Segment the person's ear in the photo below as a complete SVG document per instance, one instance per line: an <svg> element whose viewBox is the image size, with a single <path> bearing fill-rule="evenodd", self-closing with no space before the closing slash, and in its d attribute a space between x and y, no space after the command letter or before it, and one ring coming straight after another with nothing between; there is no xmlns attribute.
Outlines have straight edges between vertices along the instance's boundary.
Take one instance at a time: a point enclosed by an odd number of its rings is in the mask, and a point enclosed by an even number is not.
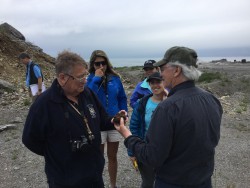
<svg viewBox="0 0 250 188"><path fill-rule="evenodd" d="M180 66L176 66L175 69L174 73L174 77L178 77L181 73L182 72L182 68Z"/></svg>
<svg viewBox="0 0 250 188"><path fill-rule="evenodd" d="M57 76L58 81L61 86L64 86L68 79L68 76L63 73L59 73L58 78Z"/></svg>

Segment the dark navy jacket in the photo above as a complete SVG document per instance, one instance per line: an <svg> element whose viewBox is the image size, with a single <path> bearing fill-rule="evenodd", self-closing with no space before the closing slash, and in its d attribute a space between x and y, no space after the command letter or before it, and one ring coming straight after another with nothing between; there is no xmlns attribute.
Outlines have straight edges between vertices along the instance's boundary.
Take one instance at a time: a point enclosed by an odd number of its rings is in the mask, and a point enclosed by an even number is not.
<svg viewBox="0 0 250 188"><path fill-rule="evenodd" d="M54 182L57 184L65 186L80 186L87 183L99 180L102 176L104 164L104 158L100 150L101 138L100 131L108 127L109 129L113 126L110 122L110 119L94 93L86 87L83 92L79 96L79 106L81 106L86 117L87 117L89 126L95 137L94 141L88 149L84 152L72 152L71 147L70 140L79 140L81 136L86 134L86 129L84 129L83 120L69 109L68 102L63 92L56 79L50 88L40 95L31 107L24 127L22 141L26 147L36 154L44 156L45 160L45 171L49 182Z"/></svg>
<svg viewBox="0 0 250 188"><path fill-rule="evenodd" d="M136 158L143 163L156 168L156 182L158 180L168 183L178 185L188 186L198 185L209 179L212 175L214 168L214 163L215 147L217 146L220 136L220 127L222 115L222 107L218 99L214 97L211 93L205 91L195 86L193 81L188 81L178 85L171 90L167 99L160 103L157 107L152 117L150 125L146 135L146 141L142 140L138 137L133 135L128 137L125 141L126 147L131 150Z"/></svg>

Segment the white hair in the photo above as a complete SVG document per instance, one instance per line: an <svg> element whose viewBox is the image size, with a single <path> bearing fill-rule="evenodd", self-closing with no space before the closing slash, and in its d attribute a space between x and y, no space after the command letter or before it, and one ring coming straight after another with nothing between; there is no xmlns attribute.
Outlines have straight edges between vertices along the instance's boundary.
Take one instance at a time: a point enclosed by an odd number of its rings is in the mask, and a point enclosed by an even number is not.
<svg viewBox="0 0 250 188"><path fill-rule="evenodd" d="M196 67L192 66L188 66L179 62L180 61L175 61L177 62L169 62L168 64L171 66L178 66L182 68L182 72L185 77L189 80L193 80L197 81L202 73L202 72L197 69Z"/></svg>

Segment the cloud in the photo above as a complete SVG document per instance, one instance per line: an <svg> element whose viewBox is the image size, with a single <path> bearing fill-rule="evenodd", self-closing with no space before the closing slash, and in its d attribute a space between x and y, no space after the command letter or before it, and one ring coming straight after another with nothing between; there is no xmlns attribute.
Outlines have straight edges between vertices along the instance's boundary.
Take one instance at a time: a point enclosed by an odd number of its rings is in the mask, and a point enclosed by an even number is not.
<svg viewBox="0 0 250 188"><path fill-rule="evenodd" d="M1 22L7 22L24 34L27 39L44 49L44 51L54 56L60 51L64 49L72 49L88 57L93 49L106 49L114 56L132 56L150 54L158 54L170 47L174 45L188 46L199 49L203 49L237 47L245 47L250 46L250 16L248 8L250 5L250 0L213 0L207 1L191 0L187 1L183 0L168 1L162 0L140 0L134 1L130 0L111 0L107 1L93 0L74 0L70 1L62 0L41 0L1 0L0 14Z"/></svg>

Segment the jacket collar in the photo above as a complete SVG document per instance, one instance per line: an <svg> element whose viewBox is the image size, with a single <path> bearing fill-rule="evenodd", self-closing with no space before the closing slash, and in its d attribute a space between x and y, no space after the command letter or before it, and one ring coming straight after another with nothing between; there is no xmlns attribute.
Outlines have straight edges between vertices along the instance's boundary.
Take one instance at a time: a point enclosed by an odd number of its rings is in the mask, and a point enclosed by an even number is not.
<svg viewBox="0 0 250 188"><path fill-rule="evenodd" d="M190 80L183 82L177 85L173 88L171 89L168 95L168 97L172 95L176 92L180 90L192 87L195 87L195 82L193 80Z"/></svg>
<svg viewBox="0 0 250 188"><path fill-rule="evenodd" d="M150 94L145 96L138 101L139 105L138 103L139 107L138 105L138 111L143 112L145 112L146 105L148 100L149 100L149 98L153 96L153 93Z"/></svg>
<svg viewBox="0 0 250 188"><path fill-rule="evenodd" d="M66 95L65 97L64 92L62 88L59 84L57 79L55 79L52 84L50 88L51 90L51 94L50 99L55 102L58 103L64 103L66 99Z"/></svg>
<svg viewBox="0 0 250 188"><path fill-rule="evenodd" d="M147 83L147 78L145 78L142 82L140 86L143 88L149 89L151 92L151 89L148 82Z"/></svg>

